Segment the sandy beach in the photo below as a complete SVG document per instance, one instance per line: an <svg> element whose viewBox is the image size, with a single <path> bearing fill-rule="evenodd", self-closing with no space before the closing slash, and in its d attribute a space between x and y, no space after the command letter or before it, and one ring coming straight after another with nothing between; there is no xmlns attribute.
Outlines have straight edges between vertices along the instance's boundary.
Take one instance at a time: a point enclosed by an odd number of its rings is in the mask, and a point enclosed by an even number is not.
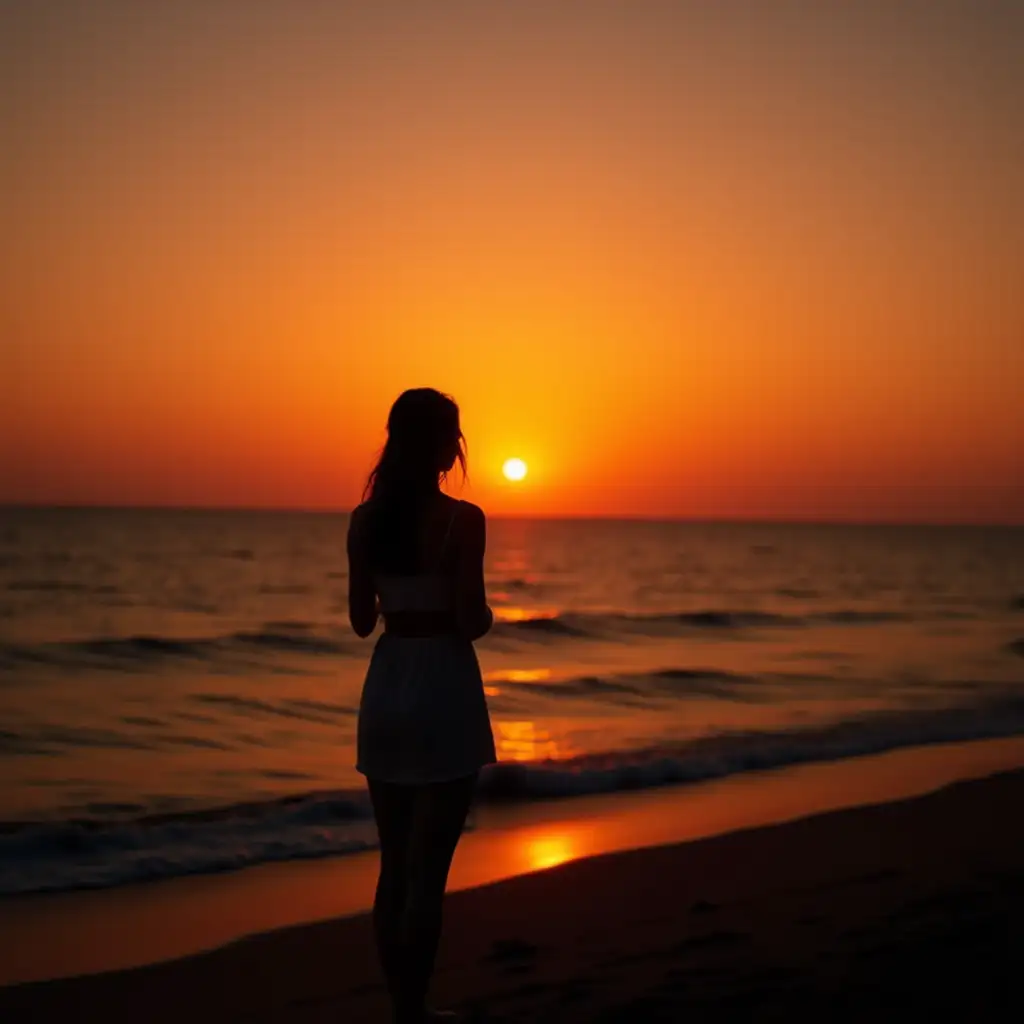
<svg viewBox="0 0 1024 1024"><path fill-rule="evenodd" d="M1024 964L1024 771L958 783L922 797L826 813L775 826L742 830L704 840L594 857L451 895L435 988L436 1000L481 1020L512 1021L841 1020L1012 1020L1024 1004L1014 976ZM211 952L145 968L0 989L0 1019L5 1021L162 1022L370 1022L388 1019L366 915L286 928L241 940Z"/></svg>

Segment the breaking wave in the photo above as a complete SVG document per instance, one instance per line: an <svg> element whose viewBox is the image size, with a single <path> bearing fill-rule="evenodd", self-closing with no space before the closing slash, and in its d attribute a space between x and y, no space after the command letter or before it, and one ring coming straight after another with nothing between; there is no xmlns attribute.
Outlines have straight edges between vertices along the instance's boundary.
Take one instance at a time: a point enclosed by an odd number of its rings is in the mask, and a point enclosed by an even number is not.
<svg viewBox="0 0 1024 1024"><path fill-rule="evenodd" d="M102 887L193 874L236 869L265 862L341 855L372 848L375 840L370 807L362 792L342 792L309 794L174 815L142 816L138 807L109 805L98 808L94 817L0 825L0 894ZM977 705L864 714L827 725L759 731L723 732L689 741L624 752L608 752L559 761L498 764L485 771L480 780L480 799L491 802L547 800L689 783L813 762L840 760L907 747L1024 734L1024 697L1009 696Z"/></svg>

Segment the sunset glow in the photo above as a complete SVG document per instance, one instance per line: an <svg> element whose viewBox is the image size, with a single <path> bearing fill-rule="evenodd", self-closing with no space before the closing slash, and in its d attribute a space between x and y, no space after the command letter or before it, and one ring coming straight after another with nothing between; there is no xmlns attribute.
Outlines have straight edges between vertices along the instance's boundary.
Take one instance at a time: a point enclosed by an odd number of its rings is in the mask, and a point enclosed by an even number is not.
<svg viewBox="0 0 1024 1024"><path fill-rule="evenodd" d="M1024 45L1013 5L863 3L810 5L799 18L765 3L475 5L449 13L383 4L231 5L219 0L152 5L116 0L97 5L6 4L0 14L0 85L8 103L0 295L0 501L351 508L380 445L389 404L407 386L433 385L457 397L469 446L469 482L454 488L495 514L1024 521L1024 299L1018 285L1024 242L1019 183L1024 177ZM510 488L507 468L510 451L529 464L528 486Z"/></svg>

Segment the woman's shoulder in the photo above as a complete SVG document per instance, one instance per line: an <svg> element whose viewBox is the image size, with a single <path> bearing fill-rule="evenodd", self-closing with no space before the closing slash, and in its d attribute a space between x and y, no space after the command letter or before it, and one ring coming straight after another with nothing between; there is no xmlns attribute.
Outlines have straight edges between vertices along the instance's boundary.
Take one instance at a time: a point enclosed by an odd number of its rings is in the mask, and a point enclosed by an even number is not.
<svg viewBox="0 0 1024 1024"><path fill-rule="evenodd" d="M460 538L460 543L472 546L485 543L487 529L485 512L477 505L469 501L457 500L453 507L452 532Z"/></svg>
<svg viewBox="0 0 1024 1024"><path fill-rule="evenodd" d="M349 518L348 531L350 536L359 536L363 530L365 530L370 511L369 506L369 502L364 501L353 509L350 513Z"/></svg>
<svg viewBox="0 0 1024 1024"><path fill-rule="evenodd" d="M460 499L452 498L452 514L463 523L467 525L484 522L486 518L484 511L481 507L471 502Z"/></svg>

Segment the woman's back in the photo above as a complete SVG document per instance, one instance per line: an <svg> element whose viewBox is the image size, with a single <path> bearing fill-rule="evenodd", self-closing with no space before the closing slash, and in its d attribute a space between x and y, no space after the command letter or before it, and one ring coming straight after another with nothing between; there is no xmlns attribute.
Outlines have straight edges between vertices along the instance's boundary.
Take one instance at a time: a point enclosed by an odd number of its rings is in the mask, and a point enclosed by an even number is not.
<svg viewBox="0 0 1024 1024"><path fill-rule="evenodd" d="M415 504L369 500L354 511L349 532L349 601L352 626L361 637L372 633L380 613L384 616L386 630L410 630L420 636L426 631L453 633L473 641L488 631L493 620L486 601L483 566L487 524L483 512L473 504L452 499L438 492Z"/></svg>
<svg viewBox="0 0 1024 1024"><path fill-rule="evenodd" d="M420 533L414 559L407 567L407 571L396 571L392 568L373 568L373 579L381 612L385 617L406 612L453 612L455 603L455 576L451 554L457 546L457 541L453 536L461 502L440 496L433 509L428 510L423 525L417 524ZM438 535L443 522L443 534Z"/></svg>

